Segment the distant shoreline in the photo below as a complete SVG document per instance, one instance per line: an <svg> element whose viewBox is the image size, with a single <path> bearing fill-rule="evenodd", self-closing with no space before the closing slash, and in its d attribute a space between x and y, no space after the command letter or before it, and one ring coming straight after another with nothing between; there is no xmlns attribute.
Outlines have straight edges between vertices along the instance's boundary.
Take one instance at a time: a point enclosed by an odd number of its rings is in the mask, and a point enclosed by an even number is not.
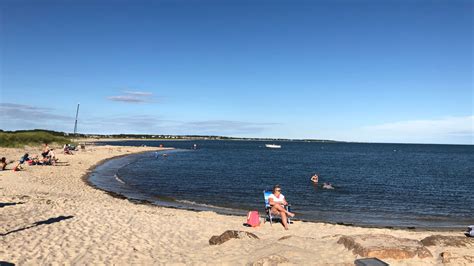
<svg viewBox="0 0 474 266"><path fill-rule="evenodd" d="M343 141L321 140L282 139L275 140L269 139L247 139L243 138L231 139L213 139L191 138L167 139L160 139L152 138L148 139L138 138L105 138L101 139L93 138L82 138L75 141L82 142L96 143L99 142L109 142L132 141L163 141L167 142L174 141L246 141L265 142L269 143L276 142L304 142L311 143L334 144L368 144L391 145L432 145L455 146L474 146L474 144L450 144L428 143L400 143L378 142L359 142Z"/></svg>
<svg viewBox="0 0 474 266"><path fill-rule="evenodd" d="M235 138L220 138L222 139L215 138L211 139L201 138L177 138L173 139L169 138L160 139L154 138L83 138L79 139L75 139L80 142L88 141L86 142L117 141L194 141L192 140L200 141L204 140L209 141L248 141L271 142L306 142L329 143L351 143L349 142L338 141L320 140L308 140L276 139L257 139Z"/></svg>

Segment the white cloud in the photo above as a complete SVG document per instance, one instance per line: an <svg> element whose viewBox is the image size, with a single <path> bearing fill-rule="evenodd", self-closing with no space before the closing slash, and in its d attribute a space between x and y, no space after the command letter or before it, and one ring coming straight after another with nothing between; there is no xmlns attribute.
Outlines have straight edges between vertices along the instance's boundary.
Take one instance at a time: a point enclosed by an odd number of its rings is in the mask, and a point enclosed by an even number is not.
<svg viewBox="0 0 474 266"><path fill-rule="evenodd" d="M402 142L411 143L458 143L473 144L474 136L474 116L470 116L454 117L452 116L429 120L417 120L401 121L363 127L357 130L359 140L364 141Z"/></svg>
<svg viewBox="0 0 474 266"><path fill-rule="evenodd" d="M74 118L71 116L67 116L59 114L58 112L51 108L40 107L36 106L27 105L11 103L0 103L0 120L11 120L34 121L47 121L52 120L60 122L70 121Z"/></svg>
<svg viewBox="0 0 474 266"><path fill-rule="evenodd" d="M53 108L49 108L29 105L10 103L0 103L0 128L6 130L31 129L46 129L62 131L67 131L72 130L74 121L74 116L70 116L64 115L59 111ZM75 112L72 109L71 112Z"/></svg>
<svg viewBox="0 0 474 266"><path fill-rule="evenodd" d="M125 91L123 92L130 95L141 96L150 96L153 94L150 92L134 91Z"/></svg>
<svg viewBox="0 0 474 266"><path fill-rule="evenodd" d="M124 102L131 103L141 103L146 102L146 99L145 99L131 95L121 95L117 96L112 96L108 97L109 100L114 101Z"/></svg>
<svg viewBox="0 0 474 266"><path fill-rule="evenodd" d="M277 124L275 123L259 123L242 121L226 120L205 120L203 121L183 122L182 121L178 127L183 131L190 132L185 134L215 135L235 136L254 135L265 131L269 128Z"/></svg>
<svg viewBox="0 0 474 266"><path fill-rule="evenodd" d="M114 96L110 96L106 98L112 101L116 101L128 103L143 103L152 102L152 95L154 95L150 92L134 91L125 91L124 90L123 95Z"/></svg>
<svg viewBox="0 0 474 266"><path fill-rule="evenodd" d="M274 126L274 123L260 123L229 120L211 120L193 121L169 120L159 116L143 114L139 115L107 115L100 117L86 115L79 115L78 132L83 133L115 134L120 133L161 134L204 135L228 135L239 136L249 134L251 135L261 133ZM63 115L58 111L52 108L47 108L36 106L11 103L0 103L0 128L6 130L33 129L46 129L71 132L75 118L72 116ZM120 100L129 102L133 100L133 95L118 96ZM138 95L148 95L148 93L138 92ZM132 97L129 99L124 99L124 97Z"/></svg>
<svg viewBox="0 0 474 266"><path fill-rule="evenodd" d="M109 115L101 117L88 117L80 116L78 127L80 133L100 133L104 134L121 133L165 134L247 136L295 138L310 138L329 139L345 141L376 142L410 143L474 144L474 116L450 116L434 119L399 121L343 130L337 130L321 125L319 129L312 126L307 127L284 125L276 123L263 123L232 120L209 120L193 121L171 120L155 115L144 114L140 115L127 114L125 115ZM0 103L0 128L7 130L30 129L39 128L63 131L69 131L73 130L74 117L65 115L55 109L36 106L8 103ZM75 114L73 109L70 114Z"/></svg>

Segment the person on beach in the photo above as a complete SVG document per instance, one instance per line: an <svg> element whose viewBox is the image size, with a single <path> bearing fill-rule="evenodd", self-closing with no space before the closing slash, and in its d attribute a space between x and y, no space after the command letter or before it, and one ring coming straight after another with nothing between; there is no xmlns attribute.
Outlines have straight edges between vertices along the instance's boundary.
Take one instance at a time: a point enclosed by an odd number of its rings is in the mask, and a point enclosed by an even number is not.
<svg viewBox="0 0 474 266"><path fill-rule="evenodd" d="M5 157L2 157L0 161L0 166L2 171L5 170L7 164L6 159Z"/></svg>
<svg viewBox="0 0 474 266"><path fill-rule="evenodd" d="M57 159L55 155L54 149L51 148L49 151L48 156L50 160L53 164L57 161Z"/></svg>
<svg viewBox="0 0 474 266"><path fill-rule="evenodd" d="M291 217L295 216L296 215L286 210L285 206L289 205L288 204L283 194L281 194L281 189L280 185L275 185L273 188L273 192L268 198L270 206L272 206L271 211L275 214L279 214L281 217L282 223L286 231L287 229L288 231L287 215Z"/></svg>
<svg viewBox="0 0 474 266"><path fill-rule="evenodd" d="M41 154L43 158L46 158L49 154L50 150L48 144L46 143L44 143L44 146Z"/></svg>
<svg viewBox="0 0 474 266"><path fill-rule="evenodd" d="M314 183L318 183L319 177L316 173L311 177L311 181Z"/></svg>
<svg viewBox="0 0 474 266"><path fill-rule="evenodd" d="M63 153L69 155L73 155L72 150L73 150L69 144L65 144L63 147Z"/></svg>
<svg viewBox="0 0 474 266"><path fill-rule="evenodd" d="M13 171L18 171L22 169L21 165L25 162L30 160L29 158L29 154L27 153L25 153L20 159L19 161L13 169Z"/></svg>

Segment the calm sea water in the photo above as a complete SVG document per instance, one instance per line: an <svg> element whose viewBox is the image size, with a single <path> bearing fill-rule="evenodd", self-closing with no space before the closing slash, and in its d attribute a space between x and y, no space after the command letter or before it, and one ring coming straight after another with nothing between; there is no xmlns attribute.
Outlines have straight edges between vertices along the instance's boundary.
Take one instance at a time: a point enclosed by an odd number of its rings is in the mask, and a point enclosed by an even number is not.
<svg viewBox="0 0 474 266"><path fill-rule="evenodd" d="M177 141L171 142L139 141L106 143L112 145L138 145L157 146L161 144L178 149L165 152L167 156L155 152L129 156L109 161L96 169L89 180L98 187L136 199L147 200L161 205L197 209L209 209L226 213L242 213L255 209L263 211L263 189L269 189L275 184L280 184L297 217L304 220L349 223L360 225L464 228L474 222L474 146L462 145L367 144L341 143L275 142L282 145L281 149L265 149L265 142L255 141ZM312 184L309 179L313 173L319 173L320 183L331 182L336 190L326 190ZM190 148L197 143L196 151Z"/></svg>

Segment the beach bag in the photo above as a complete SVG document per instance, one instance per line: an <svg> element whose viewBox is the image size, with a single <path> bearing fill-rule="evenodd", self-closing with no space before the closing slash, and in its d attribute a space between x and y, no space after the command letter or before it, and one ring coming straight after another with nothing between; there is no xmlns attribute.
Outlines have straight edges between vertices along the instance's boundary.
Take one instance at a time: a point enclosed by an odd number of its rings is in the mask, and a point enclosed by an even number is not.
<svg viewBox="0 0 474 266"><path fill-rule="evenodd" d="M260 225L260 219L258 211L250 211L247 216L247 220L246 224L249 226L254 227L256 227Z"/></svg>

